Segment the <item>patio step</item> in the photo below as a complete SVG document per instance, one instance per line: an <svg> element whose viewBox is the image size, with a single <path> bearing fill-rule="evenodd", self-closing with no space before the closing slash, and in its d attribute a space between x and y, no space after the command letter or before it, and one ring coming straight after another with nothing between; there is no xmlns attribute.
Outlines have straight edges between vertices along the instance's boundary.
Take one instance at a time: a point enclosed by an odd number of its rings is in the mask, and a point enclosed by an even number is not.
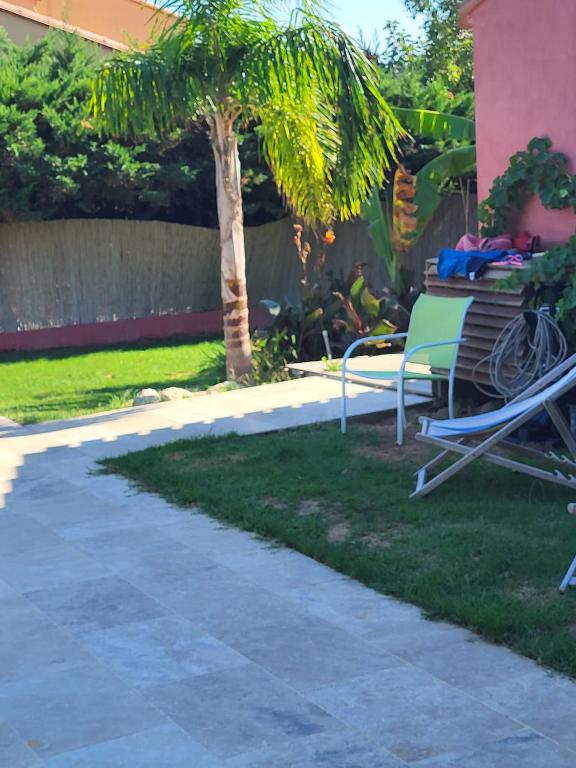
<svg viewBox="0 0 576 768"><path fill-rule="evenodd" d="M84 453L94 458L116 455L180 439L234 433L255 434L338 420L340 413L340 383L334 379L320 376L306 376L299 379L218 393L178 401L118 410L17 428L2 437L2 449L15 451L21 455L47 452L57 448L78 448ZM349 387L348 413L351 417L395 411L397 394L392 390L351 383ZM406 402L408 407L428 403L430 397L407 393Z"/></svg>

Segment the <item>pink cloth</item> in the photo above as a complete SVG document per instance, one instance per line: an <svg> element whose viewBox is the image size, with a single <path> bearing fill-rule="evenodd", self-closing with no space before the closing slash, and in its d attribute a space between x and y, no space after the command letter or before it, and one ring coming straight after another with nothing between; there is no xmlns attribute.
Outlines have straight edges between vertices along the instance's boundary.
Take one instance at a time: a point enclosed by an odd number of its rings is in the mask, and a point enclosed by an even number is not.
<svg viewBox="0 0 576 768"><path fill-rule="evenodd" d="M514 246L513 236L505 234L495 237L481 237L472 233L468 233L461 237L456 246L456 250L467 251L480 251L503 250L511 250Z"/></svg>

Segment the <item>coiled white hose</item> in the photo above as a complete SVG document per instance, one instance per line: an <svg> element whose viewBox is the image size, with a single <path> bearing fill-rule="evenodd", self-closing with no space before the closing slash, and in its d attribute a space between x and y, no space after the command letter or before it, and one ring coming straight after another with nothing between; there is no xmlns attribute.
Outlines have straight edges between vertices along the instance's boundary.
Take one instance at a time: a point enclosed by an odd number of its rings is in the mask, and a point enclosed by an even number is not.
<svg viewBox="0 0 576 768"><path fill-rule="evenodd" d="M567 353L567 342L556 321L546 309L521 313L507 324L498 337L491 353L476 364L473 370L473 380L477 389L490 396L498 396L506 400L512 399L518 395L564 359ZM495 392L488 391L477 380L477 369L488 362L490 379Z"/></svg>

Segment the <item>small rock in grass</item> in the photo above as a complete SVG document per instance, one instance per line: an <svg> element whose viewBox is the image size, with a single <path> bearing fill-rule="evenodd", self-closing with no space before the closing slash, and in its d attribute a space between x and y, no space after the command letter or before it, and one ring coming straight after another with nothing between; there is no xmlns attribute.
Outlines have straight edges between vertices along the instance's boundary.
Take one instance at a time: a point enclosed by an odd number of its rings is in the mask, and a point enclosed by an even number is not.
<svg viewBox="0 0 576 768"><path fill-rule="evenodd" d="M159 392L155 389L151 388L146 388L137 393L134 400L133 405L137 406L157 403L161 402L161 396Z"/></svg>
<svg viewBox="0 0 576 768"><path fill-rule="evenodd" d="M178 387L168 387L160 391L160 396L162 401L175 401L192 397L193 393L186 389Z"/></svg>
<svg viewBox="0 0 576 768"><path fill-rule="evenodd" d="M221 382L208 388L206 392L210 394L225 392L242 388L241 385L238 381L227 381Z"/></svg>

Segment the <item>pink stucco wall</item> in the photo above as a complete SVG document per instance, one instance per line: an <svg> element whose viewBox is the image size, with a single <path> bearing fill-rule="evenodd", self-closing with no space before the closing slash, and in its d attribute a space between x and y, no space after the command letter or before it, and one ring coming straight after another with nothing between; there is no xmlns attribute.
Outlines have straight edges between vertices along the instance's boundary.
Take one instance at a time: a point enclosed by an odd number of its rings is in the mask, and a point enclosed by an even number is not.
<svg viewBox="0 0 576 768"><path fill-rule="evenodd" d="M573 82L576 71L576 0L484 0L471 11L468 19L473 31L476 99L479 196L485 198L493 180L505 170L511 155L524 148L533 136L547 136L552 139L554 149L564 152L571 160L571 171L576 173L576 89ZM518 226L542 237L544 244L563 241L576 232L576 216L573 211L545 211L537 200L532 200L528 205Z"/></svg>

